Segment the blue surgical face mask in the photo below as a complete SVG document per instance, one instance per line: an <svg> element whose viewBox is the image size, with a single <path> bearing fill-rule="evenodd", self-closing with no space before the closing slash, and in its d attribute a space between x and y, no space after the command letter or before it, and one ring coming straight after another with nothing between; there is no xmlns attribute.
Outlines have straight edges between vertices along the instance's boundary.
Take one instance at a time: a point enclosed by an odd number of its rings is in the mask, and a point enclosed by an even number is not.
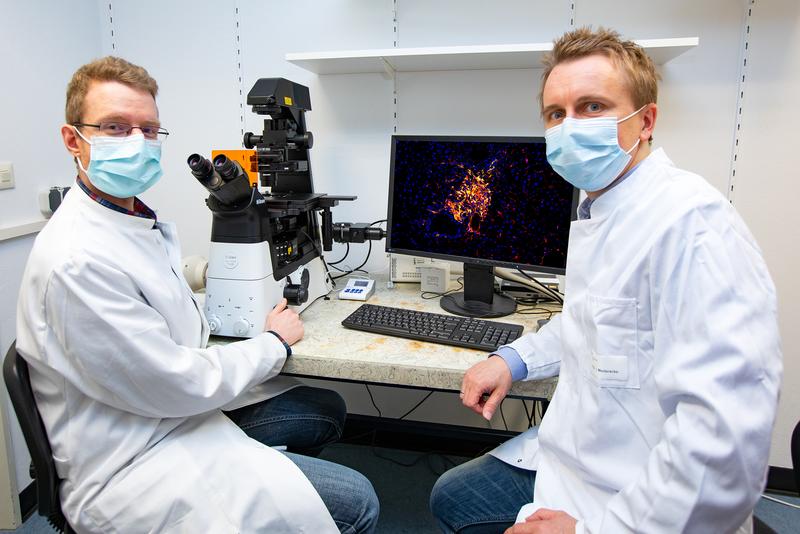
<svg viewBox="0 0 800 534"><path fill-rule="evenodd" d="M140 194L156 183L163 173L160 163L161 151L161 141L146 139L141 133L124 137L97 136L87 139L76 129L77 134L91 145L89 169L85 169L78 158L78 164L95 187L107 194L119 198L129 198Z"/></svg>
<svg viewBox="0 0 800 534"><path fill-rule="evenodd" d="M565 118L562 123L545 131L547 160L556 172L577 188L591 192L598 191L607 187L620 175L632 158L631 153L639 144L639 138L629 150L623 150L618 141L618 124L634 116L647 106L646 105L618 121L616 117L602 117L583 119Z"/></svg>

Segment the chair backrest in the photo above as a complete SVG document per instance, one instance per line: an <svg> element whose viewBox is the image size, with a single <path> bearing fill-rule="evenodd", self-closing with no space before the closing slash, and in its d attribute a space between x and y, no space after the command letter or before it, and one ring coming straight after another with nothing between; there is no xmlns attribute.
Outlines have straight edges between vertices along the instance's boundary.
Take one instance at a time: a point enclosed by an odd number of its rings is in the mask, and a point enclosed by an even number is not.
<svg viewBox="0 0 800 534"><path fill-rule="evenodd" d="M31 476L36 482L38 506L38 513L46 517L58 531L70 530L61 510L59 492L60 481L57 474L49 442L44 425L36 405L31 386L27 362L17 352L13 342L3 362L3 376L15 412L25 439L32 461Z"/></svg>

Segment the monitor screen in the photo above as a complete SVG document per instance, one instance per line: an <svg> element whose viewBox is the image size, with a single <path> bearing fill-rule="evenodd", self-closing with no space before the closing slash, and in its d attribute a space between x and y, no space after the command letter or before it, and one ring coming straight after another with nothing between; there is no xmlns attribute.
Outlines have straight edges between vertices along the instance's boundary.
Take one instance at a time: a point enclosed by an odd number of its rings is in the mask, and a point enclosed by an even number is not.
<svg viewBox="0 0 800 534"><path fill-rule="evenodd" d="M387 251L450 260L552 273L564 273L570 224L575 217L578 191L556 173L547 162L544 139L539 137L512 138L508 137L447 137L393 136L392 143L388 219Z"/></svg>

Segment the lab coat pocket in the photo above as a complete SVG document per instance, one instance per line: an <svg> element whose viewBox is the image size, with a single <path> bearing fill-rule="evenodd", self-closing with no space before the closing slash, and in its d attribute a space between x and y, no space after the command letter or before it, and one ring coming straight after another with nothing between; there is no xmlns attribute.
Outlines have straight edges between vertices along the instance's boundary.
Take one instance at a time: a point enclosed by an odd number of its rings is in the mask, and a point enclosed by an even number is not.
<svg viewBox="0 0 800 534"><path fill-rule="evenodd" d="M613 298L588 294L587 302L588 306L587 335L588 351L589 359L583 363L583 374L600 388L620 388L639 389L640 381L637 351L637 302L635 298Z"/></svg>

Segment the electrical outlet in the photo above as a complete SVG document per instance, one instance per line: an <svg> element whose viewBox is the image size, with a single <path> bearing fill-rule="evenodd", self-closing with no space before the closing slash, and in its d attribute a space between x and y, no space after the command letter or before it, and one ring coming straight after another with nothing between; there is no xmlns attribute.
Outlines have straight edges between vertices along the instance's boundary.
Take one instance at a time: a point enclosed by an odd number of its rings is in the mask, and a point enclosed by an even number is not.
<svg viewBox="0 0 800 534"><path fill-rule="evenodd" d="M13 170L13 166L11 162L6 162L0 161L0 190L5 189L10 189L15 187L15 184Z"/></svg>

